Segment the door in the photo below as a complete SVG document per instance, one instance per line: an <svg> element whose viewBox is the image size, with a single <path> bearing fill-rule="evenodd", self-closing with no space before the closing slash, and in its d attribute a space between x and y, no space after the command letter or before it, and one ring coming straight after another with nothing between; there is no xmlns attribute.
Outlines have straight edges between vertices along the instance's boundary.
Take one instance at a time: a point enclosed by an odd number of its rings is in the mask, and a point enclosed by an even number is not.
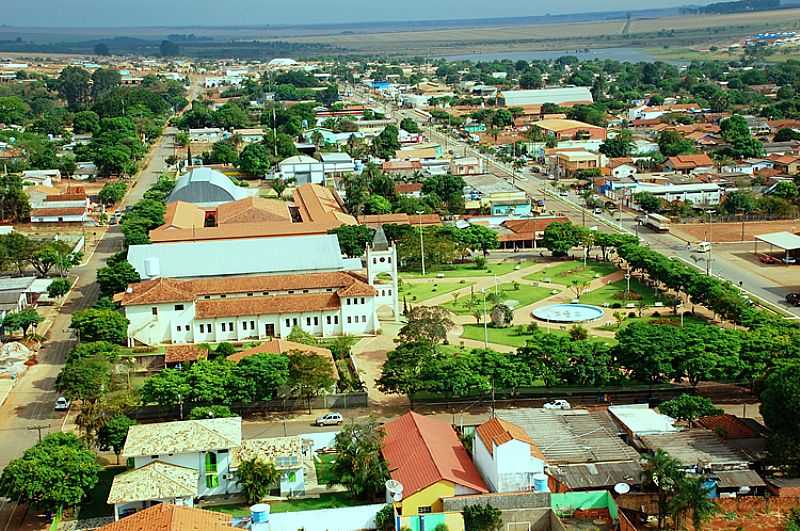
<svg viewBox="0 0 800 531"><path fill-rule="evenodd" d="M269 324L265 324L265 335L270 338L275 337L275 325L270 323Z"/></svg>

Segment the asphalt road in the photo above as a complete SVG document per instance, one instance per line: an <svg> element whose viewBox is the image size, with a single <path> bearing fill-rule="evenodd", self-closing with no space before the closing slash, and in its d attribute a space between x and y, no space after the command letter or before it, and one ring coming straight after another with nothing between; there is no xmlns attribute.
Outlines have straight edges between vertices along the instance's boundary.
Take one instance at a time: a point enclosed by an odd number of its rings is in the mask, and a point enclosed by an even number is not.
<svg viewBox="0 0 800 531"><path fill-rule="evenodd" d="M706 256L695 253L688 249L685 241L670 233L659 233L638 225L635 214L628 212L622 214L621 220L614 214L594 215L590 210L583 208L583 200L571 193L566 197L559 197L551 187L551 181L544 175L533 174L525 170L515 171L508 165L498 162L483 154L466 142L421 123L427 136L456 156L467 156L481 158L484 162L486 170L511 182L518 188L524 191L534 200L546 197L545 208L565 215L587 226L601 225L613 231L622 231L637 235L644 243L668 256L675 257L702 271L707 271ZM722 258L715 259L713 249L710 258L712 274L737 284L750 296L784 312L790 316L800 318L800 308L786 305L785 296L792 290L760 275L754 270L736 262ZM420 115L410 110L397 108L392 104L383 105L387 115L396 119L409 118L421 122ZM736 249L736 245L726 245L719 248ZM550 194L544 195L545 188L551 190ZM365 99L372 98L362 94Z"/></svg>

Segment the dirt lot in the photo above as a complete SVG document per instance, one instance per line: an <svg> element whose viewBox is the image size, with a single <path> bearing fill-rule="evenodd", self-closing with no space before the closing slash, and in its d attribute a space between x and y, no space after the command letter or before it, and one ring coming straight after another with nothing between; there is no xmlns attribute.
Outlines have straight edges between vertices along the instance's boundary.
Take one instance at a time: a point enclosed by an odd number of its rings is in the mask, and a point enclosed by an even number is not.
<svg viewBox="0 0 800 531"><path fill-rule="evenodd" d="M795 233L800 232L800 220L788 220L784 221L744 222L744 238L742 238L742 223L738 222L732 223L718 223L708 224L700 223L696 224L672 225L671 232L677 236L689 241L711 241L715 243L734 242L746 241L753 242L755 235L776 232L787 231Z"/></svg>

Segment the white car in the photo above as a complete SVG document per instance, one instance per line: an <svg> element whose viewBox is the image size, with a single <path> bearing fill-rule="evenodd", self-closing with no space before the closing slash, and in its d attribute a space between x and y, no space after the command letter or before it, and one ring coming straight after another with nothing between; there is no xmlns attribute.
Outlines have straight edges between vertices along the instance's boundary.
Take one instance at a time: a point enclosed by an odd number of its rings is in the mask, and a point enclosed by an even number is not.
<svg viewBox="0 0 800 531"><path fill-rule="evenodd" d="M343 416L339 413L329 413L315 419L315 425L320 426L336 425L340 425L343 421Z"/></svg>
<svg viewBox="0 0 800 531"><path fill-rule="evenodd" d="M544 409L555 410L571 410L571 405L565 400L558 399L560 400L555 400L545 403L543 406Z"/></svg>
<svg viewBox="0 0 800 531"><path fill-rule="evenodd" d="M54 407L55 411L68 411L72 402L62 396L61 396L56 399Z"/></svg>

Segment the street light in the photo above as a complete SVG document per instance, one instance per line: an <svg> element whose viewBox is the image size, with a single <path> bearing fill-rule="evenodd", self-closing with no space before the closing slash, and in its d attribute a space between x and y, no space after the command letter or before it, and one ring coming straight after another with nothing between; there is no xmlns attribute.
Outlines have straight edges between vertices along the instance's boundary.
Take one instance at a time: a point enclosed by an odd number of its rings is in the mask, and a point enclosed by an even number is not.
<svg viewBox="0 0 800 531"><path fill-rule="evenodd" d="M630 291L630 284L631 276L629 270L626 269L626 272L624 276L626 283L625 301L627 301L629 297Z"/></svg>
<svg viewBox="0 0 800 531"><path fill-rule="evenodd" d="M415 211L418 216L418 222L420 241L421 264L422 274L423 278L426 274L425 263L424 247L424 243L422 227L421 216L425 211Z"/></svg>
<svg viewBox="0 0 800 531"><path fill-rule="evenodd" d="M486 297L485 288L481 288L481 292L483 300L483 314L484 336L484 345L488 350L488 325L486 311Z"/></svg>

